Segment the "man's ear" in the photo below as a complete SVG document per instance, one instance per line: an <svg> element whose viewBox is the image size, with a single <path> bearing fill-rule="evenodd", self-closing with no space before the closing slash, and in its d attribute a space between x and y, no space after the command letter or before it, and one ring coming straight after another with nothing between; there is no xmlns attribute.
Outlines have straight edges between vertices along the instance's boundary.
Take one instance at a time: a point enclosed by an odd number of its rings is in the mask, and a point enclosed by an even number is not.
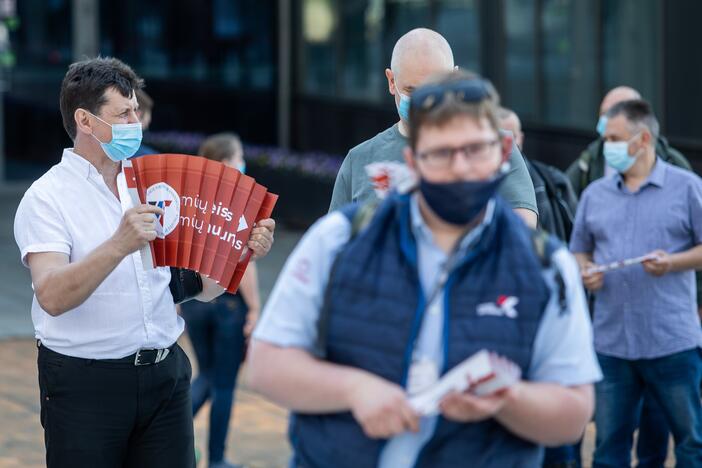
<svg viewBox="0 0 702 468"><path fill-rule="evenodd" d="M644 130L641 135L641 142L645 145L652 143L653 139L653 137L649 130Z"/></svg>
<svg viewBox="0 0 702 468"><path fill-rule="evenodd" d="M92 123L90 119L90 114L84 109L79 108L74 111L74 120L76 124L76 130L87 135L91 135L93 133L92 128Z"/></svg>
<svg viewBox="0 0 702 468"><path fill-rule="evenodd" d="M509 161L513 146L514 142L514 137L510 134L505 134L501 136L501 142L502 158L501 163Z"/></svg>
<svg viewBox="0 0 702 468"><path fill-rule="evenodd" d="M388 81L388 87L390 94L394 96L396 92L396 87L395 82L394 75L391 69L386 67L385 71L385 75Z"/></svg>

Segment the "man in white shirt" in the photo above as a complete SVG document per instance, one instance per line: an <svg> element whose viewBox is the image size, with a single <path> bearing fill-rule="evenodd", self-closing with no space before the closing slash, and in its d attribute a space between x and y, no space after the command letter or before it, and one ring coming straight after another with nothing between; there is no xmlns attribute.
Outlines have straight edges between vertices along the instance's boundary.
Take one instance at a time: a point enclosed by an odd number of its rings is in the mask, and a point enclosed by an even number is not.
<svg viewBox="0 0 702 468"><path fill-rule="evenodd" d="M60 102L64 127L74 143L74 148L64 150L62 160L32 185L21 200L15 219L15 236L24 264L30 268L34 292L32 316L39 347L38 360L42 424L44 428L48 467L191 467L195 466L190 391L191 368L187 357L175 342L184 329L183 320L176 313L170 288L171 274L167 267L144 271L138 250L156 237L155 216L163 211L150 205L132 206L128 197L119 198L120 188L126 186L120 162L134 154L141 141L141 126L136 114L138 106L135 93L144 83L127 65L113 58L98 58L72 64L62 83ZM254 229L248 245L258 257L267 253L273 241L274 220L264 220ZM225 291L213 281L203 277L197 300L208 301Z"/></svg>

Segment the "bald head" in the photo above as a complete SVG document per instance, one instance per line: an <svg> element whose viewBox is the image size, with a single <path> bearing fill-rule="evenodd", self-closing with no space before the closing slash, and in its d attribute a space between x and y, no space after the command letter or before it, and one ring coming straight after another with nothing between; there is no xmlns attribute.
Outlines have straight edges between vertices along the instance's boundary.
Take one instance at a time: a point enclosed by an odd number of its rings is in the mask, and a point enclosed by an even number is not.
<svg viewBox="0 0 702 468"><path fill-rule="evenodd" d="M641 99L641 96L639 92L633 88L626 86L620 86L615 88L614 88L607 93L602 102L600 108L600 115L605 114L610 108L619 103L624 101Z"/></svg>
<svg viewBox="0 0 702 468"><path fill-rule="evenodd" d="M391 68L396 74L401 72L403 68L415 62L420 62L429 63L437 66L436 73L447 72L451 70L454 65L453 54L450 46L444 37L438 33L432 30L424 28L418 28L410 31L401 37L396 43L393 50L391 61Z"/></svg>
<svg viewBox="0 0 702 468"><path fill-rule="evenodd" d="M398 80L414 78L418 74L423 76L442 73L451 71L454 66L453 54L450 46L444 37L432 30L424 28L418 28L410 31L401 37L394 46L391 61L391 69ZM414 83L415 87L420 83Z"/></svg>
<svg viewBox="0 0 702 468"><path fill-rule="evenodd" d="M393 50L390 67L385 70L389 91L394 98L401 119L400 132L407 136L406 122L408 118L407 108L400 106L402 99L407 103L409 95L432 76L450 72L454 67L453 55L450 47L445 38L436 32L425 28L420 28L409 31L397 41Z"/></svg>

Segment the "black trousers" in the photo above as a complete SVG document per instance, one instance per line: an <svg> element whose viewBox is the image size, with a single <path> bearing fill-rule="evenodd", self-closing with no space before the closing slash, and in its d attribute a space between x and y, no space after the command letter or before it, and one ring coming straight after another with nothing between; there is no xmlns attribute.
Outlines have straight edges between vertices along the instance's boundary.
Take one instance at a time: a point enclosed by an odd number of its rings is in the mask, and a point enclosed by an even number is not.
<svg viewBox="0 0 702 468"><path fill-rule="evenodd" d="M44 428L47 468L195 468L192 408L190 390L191 367L188 358L179 346L175 345L164 361L154 364L138 367L128 360L117 362L74 358L57 353L43 346L39 347L38 362L41 408L41 423Z"/></svg>

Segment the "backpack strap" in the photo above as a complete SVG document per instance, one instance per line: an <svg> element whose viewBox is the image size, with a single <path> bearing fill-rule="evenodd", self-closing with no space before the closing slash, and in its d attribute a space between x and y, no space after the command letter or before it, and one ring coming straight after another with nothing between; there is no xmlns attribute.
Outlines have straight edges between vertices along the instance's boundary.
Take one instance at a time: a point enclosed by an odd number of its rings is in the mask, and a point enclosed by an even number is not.
<svg viewBox="0 0 702 468"><path fill-rule="evenodd" d="M583 150L577 162L578 164L579 174L580 178L579 183L580 184L579 188L580 192L584 191L585 187L589 184L588 176L589 176L590 167L593 157L590 147L589 145L588 148Z"/></svg>
<svg viewBox="0 0 702 468"><path fill-rule="evenodd" d="M560 314L568 312L565 283L559 269L552 264L552 257L556 250L560 247L560 243L545 231L538 229L530 231L533 248L541 264L545 268L553 268L555 276Z"/></svg>
<svg viewBox="0 0 702 468"><path fill-rule="evenodd" d="M350 240L355 238L371 221L376 212L376 211L380 204L380 200L375 200L362 204L355 203L344 206L339 211L348 219L351 224L351 235Z"/></svg>

